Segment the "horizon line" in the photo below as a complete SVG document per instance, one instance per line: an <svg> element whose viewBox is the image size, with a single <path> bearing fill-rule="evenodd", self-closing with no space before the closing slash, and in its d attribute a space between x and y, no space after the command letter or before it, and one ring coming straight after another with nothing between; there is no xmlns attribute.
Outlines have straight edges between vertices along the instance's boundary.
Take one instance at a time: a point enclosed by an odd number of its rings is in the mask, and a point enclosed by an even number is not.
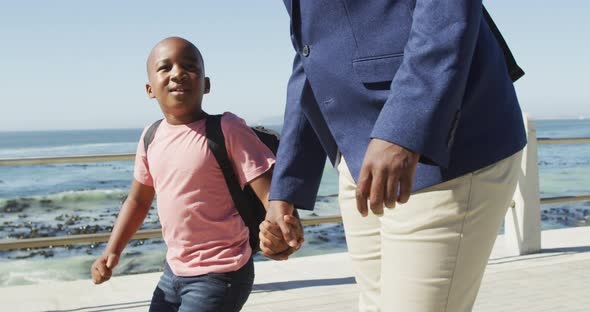
<svg viewBox="0 0 590 312"><path fill-rule="evenodd" d="M143 129L149 125L142 127L129 127L95 128L54 128L32 129L25 130L25 129L12 130L8 130L0 129L0 133L32 132L41 132L45 131L47 132L70 131L88 131L111 130L134 130ZM574 116L568 116L566 117L533 117L532 120L535 121L553 121L551 120L559 121L572 120L570 121L585 120L590 120L590 117L584 116L572 117ZM272 123L264 123L259 120L255 122L248 123L249 126L256 126L260 125L267 126L282 126L282 121L280 124ZM271 119L275 117L270 117L267 119Z"/></svg>

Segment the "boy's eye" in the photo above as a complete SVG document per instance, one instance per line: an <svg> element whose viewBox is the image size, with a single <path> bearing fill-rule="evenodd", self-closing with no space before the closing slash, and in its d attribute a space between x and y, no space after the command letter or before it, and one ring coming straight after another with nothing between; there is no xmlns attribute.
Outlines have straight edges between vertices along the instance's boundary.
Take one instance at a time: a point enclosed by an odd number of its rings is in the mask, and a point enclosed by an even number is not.
<svg viewBox="0 0 590 312"><path fill-rule="evenodd" d="M188 63L190 64L186 64L185 67L186 69L191 70L195 70L199 67L197 65L193 63Z"/></svg>
<svg viewBox="0 0 590 312"><path fill-rule="evenodd" d="M170 66L168 65L162 65L157 67L157 71L165 71L169 70Z"/></svg>

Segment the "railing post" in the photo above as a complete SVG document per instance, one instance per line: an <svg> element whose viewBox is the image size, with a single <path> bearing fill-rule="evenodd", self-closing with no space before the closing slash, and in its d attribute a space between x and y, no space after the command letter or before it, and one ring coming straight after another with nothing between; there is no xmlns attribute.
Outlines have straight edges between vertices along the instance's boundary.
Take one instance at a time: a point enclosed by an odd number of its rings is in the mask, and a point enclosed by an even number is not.
<svg viewBox="0 0 590 312"><path fill-rule="evenodd" d="M540 207L540 199L536 131L535 125L531 118L526 114L523 115L526 129L528 142L524 150L517 187L513 199L513 204L509 208L505 218L505 237L508 249L512 255L521 255L539 252L541 248Z"/></svg>

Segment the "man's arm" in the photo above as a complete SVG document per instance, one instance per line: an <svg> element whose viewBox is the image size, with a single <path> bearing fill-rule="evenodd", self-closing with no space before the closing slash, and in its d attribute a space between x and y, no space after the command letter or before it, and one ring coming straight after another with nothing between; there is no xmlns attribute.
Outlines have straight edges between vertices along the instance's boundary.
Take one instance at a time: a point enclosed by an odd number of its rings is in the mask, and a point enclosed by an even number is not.
<svg viewBox="0 0 590 312"><path fill-rule="evenodd" d="M285 224L284 217L289 215L294 216L296 208L312 210L314 206L326 159L326 154L314 130L303 112L300 94L311 91L298 53L294 60L293 69L288 86L286 109L281 141L277 155L270 192L270 204L267 214L266 220L279 225L286 240L292 248L299 248L302 242L292 230Z"/></svg>
<svg viewBox="0 0 590 312"><path fill-rule="evenodd" d="M91 273L95 284L99 284L111 278L112 270L117 264L120 256L124 248L133 235L135 234L145 219L153 201L155 192L153 187L144 185L134 180L127 198L123 204L111 234L106 248L102 256L97 259L92 266Z"/></svg>
<svg viewBox="0 0 590 312"><path fill-rule="evenodd" d="M298 249L300 245L295 247L289 246L283 237L280 226L272 223L266 220L260 225L259 239L260 237L261 250L264 256L276 260L285 260L294 252ZM250 186L268 211L269 205L268 197L272 175L272 170L269 170L250 182ZM287 214L283 216L284 223L287 227L287 231L292 231L300 242L303 243L303 229L295 209L295 214ZM272 209L272 213L277 211Z"/></svg>
<svg viewBox="0 0 590 312"><path fill-rule="evenodd" d="M391 92L375 124L371 137L381 139L404 147L420 154L443 168L448 165L452 131L459 114L474 50L479 32L479 28L482 16L482 0L439 1L417 0L409 38L404 51L403 61L392 82Z"/></svg>
<svg viewBox="0 0 590 312"><path fill-rule="evenodd" d="M301 94L312 92L306 77L299 55L294 58L293 71L289 80L284 121L279 148L277 153L276 160L270 192L271 208L273 201L282 201L290 203L300 209L313 210L327 155L315 132L302 109Z"/></svg>
<svg viewBox="0 0 590 312"><path fill-rule="evenodd" d="M395 205L395 201L404 202L408 200L412 185L417 160L420 156L442 167L446 167L449 161L454 132L459 120L461 106L471 62L477 39L482 15L482 0L438 1L417 0L413 15L413 20L409 38L405 48L403 61L392 82L391 92L378 118L371 134L372 140L369 145L362 167L358 185L357 202L360 211L364 214L367 210L367 199L370 199L371 209L379 214L384 200L389 207ZM388 159L378 160L384 153L389 153Z"/></svg>

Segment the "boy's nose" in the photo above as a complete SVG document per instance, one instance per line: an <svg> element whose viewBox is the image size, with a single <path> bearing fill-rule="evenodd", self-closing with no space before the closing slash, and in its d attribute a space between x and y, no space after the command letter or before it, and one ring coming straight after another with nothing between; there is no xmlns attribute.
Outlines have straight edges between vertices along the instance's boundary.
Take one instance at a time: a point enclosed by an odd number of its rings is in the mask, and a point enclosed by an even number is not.
<svg viewBox="0 0 590 312"><path fill-rule="evenodd" d="M183 68L179 66L175 66L172 71L171 74L171 79L176 82L181 81L183 81L186 77L187 73L186 72Z"/></svg>

